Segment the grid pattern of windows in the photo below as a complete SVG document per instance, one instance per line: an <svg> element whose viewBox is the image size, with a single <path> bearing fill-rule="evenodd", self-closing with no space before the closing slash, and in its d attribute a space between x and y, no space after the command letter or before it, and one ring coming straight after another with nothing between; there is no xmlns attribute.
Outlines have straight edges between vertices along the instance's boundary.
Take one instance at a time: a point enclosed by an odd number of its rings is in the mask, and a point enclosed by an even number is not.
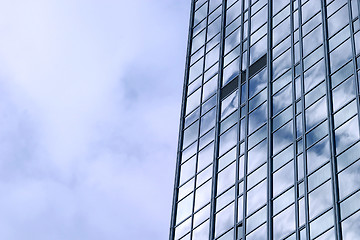
<svg viewBox="0 0 360 240"><path fill-rule="evenodd" d="M359 20L360 0L193 0L191 14L177 163L170 235L170 240L209 240L308 239L360 239L360 97L360 24Z"/></svg>

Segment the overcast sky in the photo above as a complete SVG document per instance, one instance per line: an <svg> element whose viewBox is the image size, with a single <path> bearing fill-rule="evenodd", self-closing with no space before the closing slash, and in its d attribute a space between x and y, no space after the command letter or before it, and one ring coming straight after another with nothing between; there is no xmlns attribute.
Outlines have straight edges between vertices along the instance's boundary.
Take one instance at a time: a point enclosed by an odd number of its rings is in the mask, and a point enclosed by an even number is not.
<svg viewBox="0 0 360 240"><path fill-rule="evenodd" d="M180 110L189 16L190 0L32 0L0 0L0 233L1 239L12 240L34 239L39 240L91 240L142 239L153 240L168 239Z"/></svg>

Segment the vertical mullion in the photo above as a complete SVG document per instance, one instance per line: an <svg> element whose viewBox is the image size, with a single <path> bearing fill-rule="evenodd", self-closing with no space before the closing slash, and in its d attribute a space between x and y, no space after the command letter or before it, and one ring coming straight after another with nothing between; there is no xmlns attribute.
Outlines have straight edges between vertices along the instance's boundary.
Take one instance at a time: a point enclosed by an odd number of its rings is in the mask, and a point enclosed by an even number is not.
<svg viewBox="0 0 360 240"><path fill-rule="evenodd" d="M335 149L335 144L334 127L332 111L333 110L332 97L331 85L330 78L330 64L329 53L327 25L327 19L326 4L325 0L321 0L321 7L323 35L324 41L325 66L326 78L325 77L326 85L326 93L328 112L329 133L330 137L330 151L331 157L330 159L332 171L331 179L333 191L333 195L334 219L334 225L336 233L336 239L340 240L342 239L340 219L339 195L338 191L337 168L335 154L336 154Z"/></svg>
<svg viewBox="0 0 360 240"><path fill-rule="evenodd" d="M295 231L296 239L300 239L299 230L299 210L298 195L299 197L298 190L298 171L296 139L297 139L297 135L296 108L296 101L295 76L296 78L295 71L295 63L296 65L294 42L294 5L293 0L290 0L290 18L291 46L291 58L292 64L291 62L292 70L292 92L293 124L293 146L294 152L293 154L294 158L293 162L294 162L294 195L295 203Z"/></svg>
<svg viewBox="0 0 360 240"><path fill-rule="evenodd" d="M170 230L169 239L172 240L175 238L176 213L177 209L178 189L180 174L180 167L182 151L183 134L185 109L186 101L187 85L189 73L190 61L191 52L192 38L194 18L195 0L191 0L191 10L189 22L188 38L187 47L186 60L185 67L184 80L182 97L182 101L180 117L179 133L178 138L177 157L175 174L174 187L174 192L173 196L172 209L170 226Z"/></svg>
<svg viewBox="0 0 360 240"><path fill-rule="evenodd" d="M305 212L305 223L306 239L310 239L309 215L309 198L308 194L307 171L307 156L306 147L307 143L305 135L306 129L305 106L305 95L304 75L303 52L303 45L302 22L302 0L298 0L298 10L299 32L299 38L300 60L300 64L301 72L300 76L301 84L301 100L302 114L301 112L302 120L302 128L303 154L304 182L304 190Z"/></svg>
<svg viewBox="0 0 360 240"><path fill-rule="evenodd" d="M359 116L360 107L359 92L359 80L357 72L356 53L355 44L353 23L352 8L351 4L351 0L348 0L349 21L350 33L350 37L352 52L352 59L354 75L355 80L356 92L356 96L357 110ZM360 120L358 115L357 117L358 121L358 125L360 126ZM360 127L359 130L360 132Z"/></svg>
<svg viewBox="0 0 360 240"><path fill-rule="evenodd" d="M247 31L247 37L246 42L247 40L246 51L246 64L247 64L245 72L245 107L244 105L245 113L244 122L245 126L244 131L244 142L245 146L244 159L244 180L243 203L243 239L246 240L246 227L247 197L247 185L248 163L248 127L249 125L248 120L249 107L248 100L249 102L248 86L249 73L250 53L250 46L251 12L251 0L244 0L243 5L245 5L245 1L248 1L247 8L248 14L247 12L248 17L247 22L248 20L247 29L243 28L243 32ZM242 14L245 15L245 6L242 7L243 11ZM242 87L240 82L240 86L239 93ZM242 64L239 69L242 71ZM245 22L245 19L243 19L243 26ZM241 52L241 57L243 57L243 52ZM239 105L239 111L241 111L241 107ZM241 101L241 95L240 93L240 103ZM240 43L243 45L243 42Z"/></svg>
<svg viewBox="0 0 360 240"><path fill-rule="evenodd" d="M241 129L240 121L241 117L241 88L242 78L241 80L242 74L242 61L243 43L242 45L243 37L243 28L244 18L243 9L244 7L243 0L239 0L240 3L241 1L239 12L240 10L240 20L241 18L240 24L241 24L239 29L240 33L240 44L239 48L240 48L239 62L238 91L239 91L238 104L238 123L237 140L236 161L236 171L235 192L235 196L234 229L234 239L237 239L238 233L237 226L238 228L238 211L239 205L238 207L239 191L239 171L240 165L239 167L240 151ZM245 181L245 173L244 176L243 181ZM242 220L243 227L244 229L244 223ZM243 198L243 205L244 203L244 196ZM244 238L244 234L243 236L242 240Z"/></svg>
<svg viewBox="0 0 360 240"><path fill-rule="evenodd" d="M216 210L217 178L218 165L219 143L220 118L221 114L221 97L220 95L221 91L222 75L224 48L225 22L226 4L226 0L223 0L222 3L221 25L220 38L220 54L219 58L218 79L217 89L216 118L215 132L214 149L214 154L212 184L211 198L210 221L209 235L209 239L215 239L215 214Z"/></svg>
<svg viewBox="0 0 360 240"><path fill-rule="evenodd" d="M267 156L267 215L267 229L268 227L267 235L267 239L269 240L273 239L273 220L272 216L273 212L273 204L272 200L273 194L273 184L272 171L273 167L272 160L273 147L272 138L272 55L273 57L272 50L272 7L273 1L269 0L267 8L268 6L267 39L267 73L268 77L267 86L267 129L268 127L267 140L268 147Z"/></svg>
<svg viewBox="0 0 360 240"><path fill-rule="evenodd" d="M210 5L208 1L207 3L207 8L206 23L204 31L205 31L204 51L202 71L201 79L200 94L200 106L199 113L199 124L197 136L197 145L196 150L197 148L196 157L195 174L194 178L193 197L192 214L191 225L191 232L190 239L192 239L194 226L194 215L195 207L196 191L196 187L198 167L198 162L199 154L200 148L199 150L200 144L200 132L202 121L201 122L202 112L203 91L205 69L206 57L207 47L206 49L207 42L207 38L209 13Z"/></svg>

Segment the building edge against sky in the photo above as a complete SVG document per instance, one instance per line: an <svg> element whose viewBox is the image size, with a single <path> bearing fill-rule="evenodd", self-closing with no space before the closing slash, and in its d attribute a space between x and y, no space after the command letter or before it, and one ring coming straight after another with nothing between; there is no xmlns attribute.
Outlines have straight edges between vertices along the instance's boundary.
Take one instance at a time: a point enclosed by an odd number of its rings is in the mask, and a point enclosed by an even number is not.
<svg viewBox="0 0 360 240"><path fill-rule="evenodd" d="M360 98L360 24L359 20L360 0L192 0L178 149L169 240L236 239L360 239Z"/></svg>

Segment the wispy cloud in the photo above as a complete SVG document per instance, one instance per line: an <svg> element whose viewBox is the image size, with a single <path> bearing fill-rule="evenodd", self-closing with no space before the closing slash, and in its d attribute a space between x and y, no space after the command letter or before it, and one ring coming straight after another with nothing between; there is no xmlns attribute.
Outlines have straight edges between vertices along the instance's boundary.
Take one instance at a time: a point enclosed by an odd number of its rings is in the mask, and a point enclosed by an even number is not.
<svg viewBox="0 0 360 240"><path fill-rule="evenodd" d="M15 1L0 4L0 115L0 192L2 196L0 200L0 233L4 239L64 239L166 239L168 235L181 93L190 2L173 0L152 2L148 1L40 1L35 2Z"/></svg>

